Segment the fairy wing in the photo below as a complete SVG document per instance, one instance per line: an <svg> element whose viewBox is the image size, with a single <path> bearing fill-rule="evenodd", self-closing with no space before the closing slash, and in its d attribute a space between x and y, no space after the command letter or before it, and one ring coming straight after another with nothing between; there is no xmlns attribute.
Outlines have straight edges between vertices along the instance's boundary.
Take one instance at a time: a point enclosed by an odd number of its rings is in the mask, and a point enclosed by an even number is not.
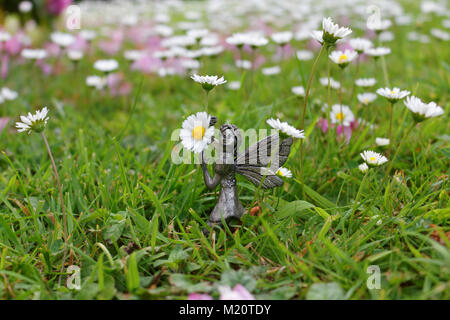
<svg viewBox="0 0 450 320"><path fill-rule="evenodd" d="M275 163L277 168L281 167L286 161L289 155L291 146L293 142L292 138L283 139L280 143L279 134L272 134L252 145L245 151L237 156L236 161L236 172L240 174L246 178L256 186L261 185L262 189L267 189L277 187L283 185L283 180L273 172L269 172L267 168Z"/></svg>

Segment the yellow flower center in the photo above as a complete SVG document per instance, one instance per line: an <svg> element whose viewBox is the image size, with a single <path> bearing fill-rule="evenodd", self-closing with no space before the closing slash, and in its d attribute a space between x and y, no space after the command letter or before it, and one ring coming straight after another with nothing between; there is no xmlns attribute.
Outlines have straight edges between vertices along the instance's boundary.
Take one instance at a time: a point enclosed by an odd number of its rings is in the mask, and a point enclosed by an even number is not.
<svg viewBox="0 0 450 320"><path fill-rule="evenodd" d="M369 102L367 98L362 101L366 104L370 103Z"/></svg>
<svg viewBox="0 0 450 320"><path fill-rule="evenodd" d="M205 133L205 128L202 126L197 126L193 129L192 134L193 138L196 140L202 140Z"/></svg>
<svg viewBox="0 0 450 320"><path fill-rule="evenodd" d="M341 113L337 113L336 116L336 118L341 121L342 120L346 117L345 116L344 114L340 112Z"/></svg>
<svg viewBox="0 0 450 320"><path fill-rule="evenodd" d="M375 162L375 157L370 157L369 161L370 159L370 162Z"/></svg>
<svg viewBox="0 0 450 320"><path fill-rule="evenodd" d="M348 58L347 55L343 54L339 57L339 61L338 59L339 63L341 63L347 61Z"/></svg>
<svg viewBox="0 0 450 320"><path fill-rule="evenodd" d="M397 93L393 90L392 89L391 94L395 94Z"/></svg>

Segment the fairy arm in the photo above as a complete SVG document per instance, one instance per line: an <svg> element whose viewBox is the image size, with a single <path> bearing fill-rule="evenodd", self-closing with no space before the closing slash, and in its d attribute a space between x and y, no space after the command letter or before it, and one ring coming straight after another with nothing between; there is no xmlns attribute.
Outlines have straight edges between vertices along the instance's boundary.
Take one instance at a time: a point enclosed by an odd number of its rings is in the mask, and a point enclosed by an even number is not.
<svg viewBox="0 0 450 320"><path fill-rule="evenodd" d="M204 160L203 162L202 160L201 165L203 173L204 180L206 185L208 189L212 190L215 189L220 182L221 178L216 172L212 178L207 168L207 164Z"/></svg>

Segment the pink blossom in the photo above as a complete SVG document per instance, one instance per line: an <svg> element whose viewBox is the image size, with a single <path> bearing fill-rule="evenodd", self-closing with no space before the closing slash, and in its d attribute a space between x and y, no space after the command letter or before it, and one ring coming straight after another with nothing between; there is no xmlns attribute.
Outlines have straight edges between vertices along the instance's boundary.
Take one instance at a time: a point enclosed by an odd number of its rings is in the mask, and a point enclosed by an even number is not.
<svg viewBox="0 0 450 320"><path fill-rule="evenodd" d="M11 55L17 55L22 49L22 44L19 39L18 35L16 35L12 37L7 41L5 42L4 47L3 49L8 53Z"/></svg>
<svg viewBox="0 0 450 320"><path fill-rule="evenodd" d="M60 15L68 6L72 4L72 0L47 0L46 3L47 9L51 14L56 15Z"/></svg>
<svg viewBox="0 0 450 320"><path fill-rule="evenodd" d="M347 143L349 143L352 135L352 132L356 130L359 126L359 123L355 120L348 126L338 125L336 128L336 134L338 138L343 135L345 138ZM319 127L324 134L328 132L329 124L328 119L322 118L320 118L317 122L316 126ZM331 128L333 129L335 128L335 124L331 124Z"/></svg>
<svg viewBox="0 0 450 320"><path fill-rule="evenodd" d="M220 300L256 300L253 296L246 288L239 284L238 284L232 289L227 286L219 287L220 296Z"/></svg>
<svg viewBox="0 0 450 320"><path fill-rule="evenodd" d="M7 125L10 119L11 118L5 117L0 117L0 134L1 132Z"/></svg>
<svg viewBox="0 0 450 320"><path fill-rule="evenodd" d="M149 73L156 72L163 65L161 61L158 59L153 58L151 55L144 55L139 59L134 62L131 67L132 70L136 70L140 71L144 73Z"/></svg>
<svg viewBox="0 0 450 320"><path fill-rule="evenodd" d="M188 295L188 300L213 300L213 299L210 295L206 294L192 293Z"/></svg>
<svg viewBox="0 0 450 320"><path fill-rule="evenodd" d="M8 69L9 59L8 55L3 55L1 59L1 76L4 80L7 77L8 73Z"/></svg>
<svg viewBox="0 0 450 320"><path fill-rule="evenodd" d="M51 57L56 57L60 55L61 51L61 50L60 46L55 43L51 42L46 42L48 43L44 44L44 48L47 52L47 54Z"/></svg>

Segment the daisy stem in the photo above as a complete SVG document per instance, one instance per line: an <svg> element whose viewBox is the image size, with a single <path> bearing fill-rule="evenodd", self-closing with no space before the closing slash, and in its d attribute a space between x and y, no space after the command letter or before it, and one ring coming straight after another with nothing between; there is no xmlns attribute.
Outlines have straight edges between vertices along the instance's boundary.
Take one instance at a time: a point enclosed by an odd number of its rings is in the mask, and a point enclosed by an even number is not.
<svg viewBox="0 0 450 320"><path fill-rule="evenodd" d="M342 126L343 124L343 118L342 105L343 99L342 95L343 79L344 69L341 70L340 79L339 97L340 111L341 115L341 119L340 120Z"/></svg>
<svg viewBox="0 0 450 320"><path fill-rule="evenodd" d="M206 107L206 112L208 112L209 104L209 90L205 90L206 96L206 104L205 109Z"/></svg>
<svg viewBox="0 0 450 320"><path fill-rule="evenodd" d="M361 194L361 192L362 190L368 175L368 174L370 170L371 169L367 169L365 174L360 184L355 200L352 210L351 218L352 216L353 218L354 213L356 210Z"/></svg>
<svg viewBox="0 0 450 320"><path fill-rule="evenodd" d="M416 122L413 122L413 123L408 129L405 133L397 148L396 147L396 151L394 155L390 161L388 168L386 171L386 173L385 177L387 177L389 175L395 160L404 142L409 135L412 130L416 125ZM390 146L392 144L391 140L390 142Z"/></svg>
<svg viewBox="0 0 450 320"><path fill-rule="evenodd" d="M361 56L362 55L358 55L358 58L356 64L355 73L354 73L352 89L350 97L350 102L352 102L354 97L355 90L356 84L355 86L355 82L359 73L360 64Z"/></svg>
<svg viewBox="0 0 450 320"><path fill-rule="evenodd" d="M65 212L65 208L63 198L61 185L59 176L53 156L45 134L42 131L41 135L43 139L46 146L47 151L50 158L55 177L57 183L61 205L61 208L63 216L64 236L65 241L67 241L67 220Z"/></svg>
<svg viewBox="0 0 450 320"><path fill-rule="evenodd" d="M387 69L386 65L385 58L384 56L381 56L381 63L384 77L385 85L388 87L390 87L390 84Z"/></svg>
<svg viewBox="0 0 450 320"><path fill-rule="evenodd" d="M394 107L394 103L390 103L390 119L388 135L389 139L389 144L391 147L392 143L392 129L393 115ZM391 149L390 147L389 149Z"/></svg>
<svg viewBox="0 0 450 320"><path fill-rule="evenodd" d="M324 50L324 46L323 44L318 55L316 59L313 64L310 76L308 81L307 88L305 94L303 110L302 117L301 125L300 129L303 130L305 117L309 94L313 77L316 69L317 64ZM304 152L303 143L303 139L301 139L300 144L300 162L301 180L303 184L304 182L304 168L303 162ZM302 190L303 198L305 198L305 195L303 185L302 186Z"/></svg>

